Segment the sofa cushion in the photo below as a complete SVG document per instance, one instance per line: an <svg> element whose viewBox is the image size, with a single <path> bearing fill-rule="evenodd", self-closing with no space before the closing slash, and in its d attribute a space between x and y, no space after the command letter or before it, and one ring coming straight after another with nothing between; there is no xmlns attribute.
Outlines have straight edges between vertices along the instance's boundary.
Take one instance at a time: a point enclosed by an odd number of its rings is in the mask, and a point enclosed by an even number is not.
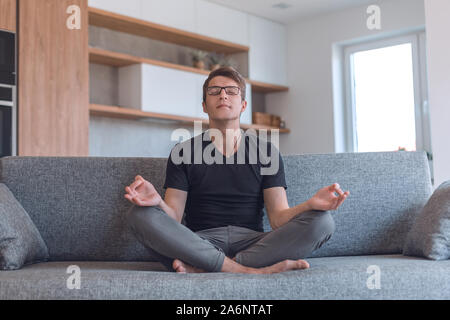
<svg viewBox="0 0 450 320"><path fill-rule="evenodd" d="M450 258L450 180L443 183L435 190L430 198L415 221L413 226L407 236L403 253L405 255L420 256L435 260L442 260Z"/></svg>
<svg viewBox="0 0 450 320"><path fill-rule="evenodd" d="M10 191L6 185L0 183L0 269L5 270L11 270L18 269L25 265L44 261L48 260L48 252L47 247L36 227L25 210Z"/></svg>
<svg viewBox="0 0 450 320"><path fill-rule="evenodd" d="M0 272L0 299L163 299L186 300L195 299L218 300L224 299L237 300L251 300L348 299L450 299L450 261L436 261L399 255L376 255L372 256L360 256L313 258L308 259L311 268L269 275L220 273L184 274L169 272L159 263L145 262L85 262L81 261L49 262L28 266L18 271ZM80 289L69 289L67 285L69 278L75 275L68 267L74 265L79 266L79 280ZM375 278L379 275L378 287Z"/></svg>

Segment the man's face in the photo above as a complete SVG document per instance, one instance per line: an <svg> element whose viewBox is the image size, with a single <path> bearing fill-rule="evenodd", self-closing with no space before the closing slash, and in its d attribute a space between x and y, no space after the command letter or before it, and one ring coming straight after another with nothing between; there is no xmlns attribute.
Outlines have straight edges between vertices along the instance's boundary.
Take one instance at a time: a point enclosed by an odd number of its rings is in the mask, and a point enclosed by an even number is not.
<svg viewBox="0 0 450 320"><path fill-rule="evenodd" d="M247 101L242 101L240 90L238 95L228 95L225 91L225 89L222 89L219 95L212 95L206 94L206 103L207 104L203 103L203 111L208 114L209 118L213 120L234 120L239 119L240 115L245 109L247 105ZM217 76L210 80L208 87L218 86L223 87L232 86L239 87L238 83L231 79L226 77L221 76Z"/></svg>

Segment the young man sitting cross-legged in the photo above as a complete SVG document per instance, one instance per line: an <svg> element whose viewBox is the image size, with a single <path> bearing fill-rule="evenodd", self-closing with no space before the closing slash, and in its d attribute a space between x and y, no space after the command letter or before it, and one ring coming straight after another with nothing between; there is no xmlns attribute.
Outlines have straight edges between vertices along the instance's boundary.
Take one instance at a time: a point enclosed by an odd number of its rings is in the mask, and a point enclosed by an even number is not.
<svg viewBox="0 0 450 320"><path fill-rule="evenodd" d="M329 239L334 231L334 222L329 211L336 210L349 195L349 191L343 192L337 183L323 188L307 201L290 208L288 204L283 162L278 150L271 149L271 143L264 141L270 162L263 162L258 156L256 163L249 161L249 155L255 144L248 135L244 135L240 128L240 116L247 106L245 99L245 79L233 68L221 68L211 72L203 87L203 111L209 115L209 130L174 147L168 159L165 184L166 192L163 200L151 183L138 174L132 183L125 187L125 198L134 204L127 213L127 221L139 241L170 270L183 273L196 272L273 273L309 268L309 263L303 259ZM220 160L213 163L194 160L196 150L200 155L209 154ZM263 206L265 205L272 231L263 232ZM262 169L267 169L277 161L278 169L270 174L262 174ZM182 156L181 164L171 158L175 155ZM181 154L174 152L175 148L188 145L192 148L179 148ZM257 140L256 149L259 155L261 140ZM244 155L244 163L238 161L239 154ZM186 226L181 223L185 211ZM223 135L213 135L214 129Z"/></svg>

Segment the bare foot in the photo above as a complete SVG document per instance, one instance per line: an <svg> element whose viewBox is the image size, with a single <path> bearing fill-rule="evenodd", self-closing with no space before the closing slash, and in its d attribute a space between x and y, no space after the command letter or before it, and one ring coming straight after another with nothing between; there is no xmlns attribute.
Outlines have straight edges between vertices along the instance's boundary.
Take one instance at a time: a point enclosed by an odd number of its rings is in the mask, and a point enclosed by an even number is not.
<svg viewBox="0 0 450 320"><path fill-rule="evenodd" d="M236 262L236 256L232 259L225 257L222 267L221 272L241 273L262 274L269 274L282 272L291 270L304 269L310 268L307 261L299 259L300 260L285 260L270 266L261 268L248 267L240 264Z"/></svg>
<svg viewBox="0 0 450 320"><path fill-rule="evenodd" d="M302 259L296 260L285 260L270 266L261 268L256 268L246 267L235 262L235 256L232 260L225 256L224 264L221 271L224 272L240 273L263 274L270 274L283 272L293 270L307 269L310 267L308 262ZM176 259L173 262L173 269L178 273L204 273L205 271L201 269L192 266L180 260Z"/></svg>
<svg viewBox="0 0 450 320"><path fill-rule="evenodd" d="M181 261L182 260L175 259L172 266L174 270L178 273L201 273L205 272L204 270L197 268L194 267L188 264Z"/></svg>
<svg viewBox="0 0 450 320"><path fill-rule="evenodd" d="M256 268L251 268L250 273L263 274L267 274L278 273L293 270L308 269L309 267L309 263L304 260L301 259L297 260L285 260L283 261L267 267L255 269Z"/></svg>

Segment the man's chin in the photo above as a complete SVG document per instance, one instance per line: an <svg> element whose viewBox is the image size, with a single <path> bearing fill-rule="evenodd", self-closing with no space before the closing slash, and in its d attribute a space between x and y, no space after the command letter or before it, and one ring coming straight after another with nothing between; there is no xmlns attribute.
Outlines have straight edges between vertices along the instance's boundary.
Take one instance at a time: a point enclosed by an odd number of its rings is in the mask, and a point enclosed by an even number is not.
<svg viewBox="0 0 450 320"><path fill-rule="evenodd" d="M210 117L209 119L216 122L224 122L239 121L239 117Z"/></svg>

